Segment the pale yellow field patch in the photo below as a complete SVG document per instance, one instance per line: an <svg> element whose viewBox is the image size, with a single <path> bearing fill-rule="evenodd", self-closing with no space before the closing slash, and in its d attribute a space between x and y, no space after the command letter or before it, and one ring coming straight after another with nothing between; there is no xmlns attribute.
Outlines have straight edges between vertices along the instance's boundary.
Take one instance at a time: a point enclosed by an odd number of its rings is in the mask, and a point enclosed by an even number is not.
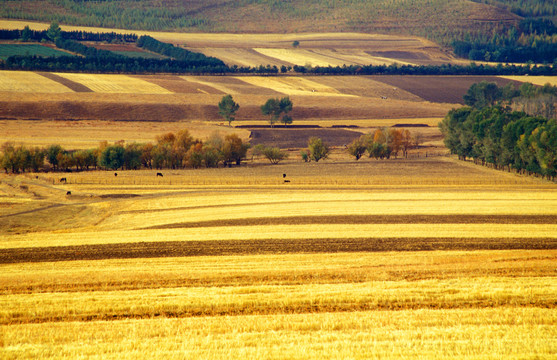
<svg viewBox="0 0 557 360"><path fill-rule="evenodd" d="M557 84L557 76L501 76L499 77L503 78L516 81L532 83L532 84L542 86L546 84L551 84L549 85L556 86Z"/></svg>
<svg viewBox="0 0 557 360"><path fill-rule="evenodd" d="M131 230L129 227L121 231L113 230L101 231L65 232L31 233L27 234L5 235L0 243L0 248L72 246L81 245L131 243L140 242L193 241L247 240L290 239L355 239L392 237L401 238L513 238L533 239L538 238L557 238L557 225L540 224L350 224L346 225L336 224L306 224L304 225L269 225L247 226L222 226L198 228L189 228L142 230ZM143 226L149 223L153 223L151 219L145 219Z"/></svg>
<svg viewBox="0 0 557 360"><path fill-rule="evenodd" d="M89 74L67 73L57 73L57 75L82 84L86 86L95 92L104 93L119 93L142 94L172 94L174 93L157 85L150 82L145 81L141 79L125 75L115 74Z"/></svg>
<svg viewBox="0 0 557 360"><path fill-rule="evenodd" d="M261 54L249 48L237 47L225 47L221 48L191 48L190 50L197 52L200 52L207 56L212 56L222 60L226 63L241 66L257 66L261 65L265 66L268 65L280 67L286 63L284 62Z"/></svg>
<svg viewBox="0 0 557 360"><path fill-rule="evenodd" d="M233 95L237 95L238 93L237 91L221 83L213 82L204 80L201 78L197 76L181 76L181 78L185 80L193 83L197 83L208 86L227 94Z"/></svg>
<svg viewBox="0 0 557 360"><path fill-rule="evenodd" d="M49 93L73 93L73 91L65 86L55 81L51 80L36 73L27 71L0 71L0 91L13 92L26 92Z"/></svg>
<svg viewBox="0 0 557 360"><path fill-rule="evenodd" d="M132 319L120 321L70 322L1 326L0 330L4 335L4 347L0 347L0 357L38 357L56 359L73 357L77 354L108 359L136 359L181 358L186 352L191 358L220 359L256 359L273 358L296 359L385 359L404 358L409 360L442 359L449 353L454 358L506 359L524 357L551 358L556 350L555 341L557 316L555 310L532 307L500 307L496 308L450 309L430 309L265 315L248 315L182 318Z"/></svg>
<svg viewBox="0 0 557 360"><path fill-rule="evenodd" d="M417 281L372 281L359 283L243 286L183 287L134 290L95 291L18 294L7 294L0 297L0 323L9 324L22 319L53 319L57 317L71 321L97 315L149 317L155 314L175 313L188 314L206 310L211 314L211 309L231 311L249 309L254 312L265 309L268 313L283 314L286 309L305 308L306 304L312 304L319 309L340 308L358 310L363 308L386 309L390 307L411 308L414 303L420 306L436 305L443 309L448 306L475 305L482 301L500 305L546 303L553 302L557 296L557 282L555 277L506 277L502 276L453 279L429 279Z"/></svg>
<svg viewBox="0 0 557 360"><path fill-rule="evenodd" d="M346 62L341 60L322 55L309 50L299 49L288 49L266 48L255 48L252 49L264 55L301 66L311 65L309 66L342 66Z"/></svg>
<svg viewBox="0 0 557 360"><path fill-rule="evenodd" d="M343 94L331 87L309 79L301 77L267 77L256 76L252 77L238 77L238 79L253 85L268 88L282 93L288 95L300 95L323 96L357 97L353 95Z"/></svg>
<svg viewBox="0 0 557 360"><path fill-rule="evenodd" d="M384 57L374 56L371 55L362 50L350 49L316 49L311 51L312 53L324 56L331 59L336 59L343 64L350 65L391 65L396 63L403 65L416 65L412 63Z"/></svg>

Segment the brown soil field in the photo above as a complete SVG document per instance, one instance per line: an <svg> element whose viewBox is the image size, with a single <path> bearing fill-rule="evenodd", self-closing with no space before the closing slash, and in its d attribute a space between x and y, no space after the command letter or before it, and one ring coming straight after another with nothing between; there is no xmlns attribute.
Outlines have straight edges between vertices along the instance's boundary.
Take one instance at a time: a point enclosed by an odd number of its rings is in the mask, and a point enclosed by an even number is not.
<svg viewBox="0 0 557 360"><path fill-rule="evenodd" d="M94 260L174 257L211 256L250 255L301 253L339 253L362 252L407 251L447 251L464 250L468 251L489 250L557 250L557 238L538 238L533 241L526 241L514 238L471 238L466 239L446 238L396 238L384 237L379 239L375 238L365 239L271 239L252 241L246 240L228 241L224 240L218 241L158 242L151 243L147 242L118 244L71 246L63 246L36 248L22 248L0 249L0 264L7 264L31 262L48 262ZM550 219L555 222L555 215Z"/></svg>
<svg viewBox="0 0 557 360"><path fill-rule="evenodd" d="M263 144L269 146L275 146L283 149L288 148L303 148L307 146L308 139L311 137L320 137L327 145L336 147L346 145L363 134L362 132L340 129L255 129L251 129L250 144L254 145Z"/></svg>
<svg viewBox="0 0 557 360"><path fill-rule="evenodd" d="M519 81L493 76L489 77L473 76L445 76L441 77L419 76L371 76L374 80L394 86L414 94L427 101L438 103L443 103L464 104L463 96L470 87L472 85L481 81L494 82L500 87L504 86L510 82L514 84L515 87L519 87L521 83Z"/></svg>

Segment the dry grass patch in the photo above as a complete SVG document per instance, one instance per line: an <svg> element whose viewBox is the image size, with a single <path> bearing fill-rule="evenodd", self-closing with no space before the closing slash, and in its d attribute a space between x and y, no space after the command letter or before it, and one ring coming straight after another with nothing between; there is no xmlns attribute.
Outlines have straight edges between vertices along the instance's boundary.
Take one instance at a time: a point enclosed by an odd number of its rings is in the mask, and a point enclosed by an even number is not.
<svg viewBox="0 0 557 360"><path fill-rule="evenodd" d="M555 274L554 265L557 255L556 250L498 250L494 251L374 252L345 253L279 254L228 256L176 257L132 259L104 259L85 261L61 261L54 264L46 262L3 264L0 279L0 294L67 292L105 290L139 290L147 288L174 287L286 285L354 283L377 281L387 281L451 279L469 277L508 276L550 277Z"/></svg>
<svg viewBox="0 0 557 360"><path fill-rule="evenodd" d="M172 94L172 92L152 83L142 80L138 78L125 75L105 74L89 74L67 73L57 73L56 75L66 78L77 83L81 83L93 91L103 93L121 93L144 94Z"/></svg>
<svg viewBox="0 0 557 360"><path fill-rule="evenodd" d="M306 78L298 77L263 77L255 76L253 77L245 77L239 78L243 81L259 87L269 88L287 95L303 95L326 96L350 96L352 95L342 94L337 90L332 87L324 85L318 82Z"/></svg>
<svg viewBox="0 0 557 360"><path fill-rule="evenodd" d="M266 56L278 59L288 63L292 63L296 65L307 66L307 65L314 66L321 66L325 67L330 66L342 66L345 62L341 60L317 53L310 50L296 49L285 49L263 48L254 48L254 50Z"/></svg>
<svg viewBox="0 0 557 360"><path fill-rule="evenodd" d="M2 326L5 347L0 348L0 354L10 357L72 358L77 355L93 357L143 359L180 357L186 354L195 358L215 359L278 358L300 359L305 358L334 359L344 358L365 359L387 359L404 357L408 359L445 359L448 353L454 358L499 358L516 359L526 357L550 358L557 350L554 342L556 317L554 310L534 308L498 308L494 309L471 309L379 311L311 314L230 316L175 319L154 319L99 322L75 322Z"/></svg>
<svg viewBox="0 0 557 360"><path fill-rule="evenodd" d="M3 295L0 299L2 310L0 314L0 324L56 322L61 321L109 320L127 318L178 317L230 315L309 313L384 310L401 310L430 308L439 309L451 309L513 307L528 307L553 308L557 299L557 277L509 277L499 276L495 277L479 277L442 280L388 281L334 284L272 285L220 287L186 287L128 290L43 293Z"/></svg>
<svg viewBox="0 0 557 360"><path fill-rule="evenodd" d="M557 85L557 77L555 76L499 76L502 78L515 81L533 83L531 84L542 86L546 84L549 84L553 86Z"/></svg>
<svg viewBox="0 0 557 360"><path fill-rule="evenodd" d="M215 132L219 132L223 136L230 133L237 133L242 139L247 140L249 136L249 130L231 128L203 122L191 122L117 121L91 120L72 121L24 120L0 120L0 144L9 141L32 147L36 146L45 147L52 144L59 144L66 149L70 150L94 148L98 147L100 142L105 141L112 143L123 140L127 143L150 143L155 142L156 137L168 132L177 132L187 128L195 138L205 139ZM83 173L75 176L86 178L98 178L109 179L103 171L95 173ZM42 174L52 182L60 176L53 174ZM130 173L130 175L137 175L137 173Z"/></svg>
<svg viewBox="0 0 557 360"><path fill-rule="evenodd" d="M4 70L0 72L0 91L24 93L27 92L52 93L69 93L73 92L71 89L55 81L53 81L34 72L20 71L10 71Z"/></svg>

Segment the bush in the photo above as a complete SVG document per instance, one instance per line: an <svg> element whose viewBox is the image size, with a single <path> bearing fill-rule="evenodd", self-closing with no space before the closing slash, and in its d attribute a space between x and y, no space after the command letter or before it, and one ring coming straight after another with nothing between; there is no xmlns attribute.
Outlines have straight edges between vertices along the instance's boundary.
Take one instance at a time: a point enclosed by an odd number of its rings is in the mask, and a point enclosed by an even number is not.
<svg viewBox="0 0 557 360"><path fill-rule="evenodd" d="M263 150L263 155L273 164L277 164L281 161L287 158L288 158L288 154L286 152L282 151L277 147L265 147Z"/></svg>
<svg viewBox="0 0 557 360"><path fill-rule="evenodd" d="M322 159L326 159L329 153L329 149L327 145L321 139L317 137L311 137L308 142L308 151L310 159L316 162Z"/></svg>

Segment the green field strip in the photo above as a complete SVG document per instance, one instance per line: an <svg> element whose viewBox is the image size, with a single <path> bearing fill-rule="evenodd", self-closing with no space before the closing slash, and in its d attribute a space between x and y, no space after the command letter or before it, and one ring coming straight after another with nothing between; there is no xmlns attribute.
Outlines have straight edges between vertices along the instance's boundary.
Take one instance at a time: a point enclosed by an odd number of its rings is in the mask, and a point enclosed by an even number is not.
<svg viewBox="0 0 557 360"><path fill-rule="evenodd" d="M53 56L57 57L64 56L72 56L71 54L44 46L37 44L0 44L0 59L6 60L9 56L27 56L25 55L34 56L49 57Z"/></svg>

